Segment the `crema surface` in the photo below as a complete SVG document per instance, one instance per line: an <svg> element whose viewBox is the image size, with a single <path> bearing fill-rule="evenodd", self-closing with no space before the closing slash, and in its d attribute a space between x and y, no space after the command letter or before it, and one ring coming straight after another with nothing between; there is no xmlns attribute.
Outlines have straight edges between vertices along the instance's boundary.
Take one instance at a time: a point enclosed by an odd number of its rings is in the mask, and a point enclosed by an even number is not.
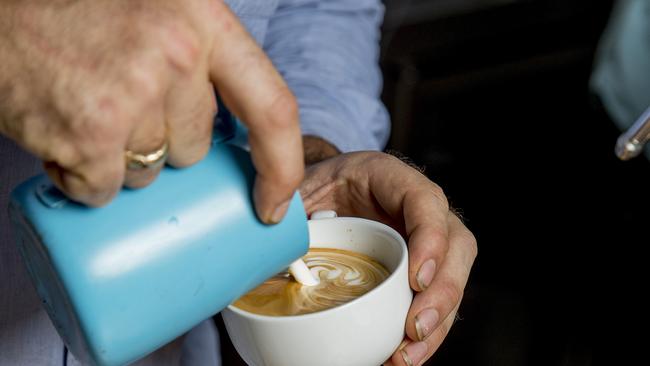
<svg viewBox="0 0 650 366"><path fill-rule="evenodd" d="M234 306L253 313L275 316L284 316L306 314L332 308L350 301L366 293L374 288L390 275L385 267L371 257L351 251L337 249L315 248L310 250L303 259L313 274L317 275L321 283L315 286L304 286L297 282L287 272L276 275L235 302Z"/></svg>

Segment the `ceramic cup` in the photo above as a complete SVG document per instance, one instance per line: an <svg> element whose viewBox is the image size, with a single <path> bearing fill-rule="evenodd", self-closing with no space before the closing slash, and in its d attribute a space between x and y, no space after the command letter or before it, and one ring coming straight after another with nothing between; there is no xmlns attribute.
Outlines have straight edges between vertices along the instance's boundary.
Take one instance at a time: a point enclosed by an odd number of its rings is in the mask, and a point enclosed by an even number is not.
<svg viewBox="0 0 650 366"><path fill-rule="evenodd" d="M314 313L294 316L270 316L254 314L229 305L222 313L228 332L235 347L243 359L251 366L332 366L377 366L389 358L403 340L406 316L413 297L408 280L408 256L406 244L400 234L386 225L365 219L350 217L340 217L322 212L313 215L309 223L310 247L343 249L358 252L372 257L384 265L390 273L389 277L371 291L352 301L337 307Z"/></svg>

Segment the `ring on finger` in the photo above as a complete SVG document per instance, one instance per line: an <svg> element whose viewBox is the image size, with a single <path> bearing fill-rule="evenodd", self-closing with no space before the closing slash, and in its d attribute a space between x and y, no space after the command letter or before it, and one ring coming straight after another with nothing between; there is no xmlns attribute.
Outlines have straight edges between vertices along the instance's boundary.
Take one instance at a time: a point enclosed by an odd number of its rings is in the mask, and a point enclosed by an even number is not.
<svg viewBox="0 0 650 366"><path fill-rule="evenodd" d="M125 151L125 158L127 169L135 170L155 169L165 164L169 151L169 147L167 142L165 142L162 147L152 152L144 154L136 153L130 150Z"/></svg>

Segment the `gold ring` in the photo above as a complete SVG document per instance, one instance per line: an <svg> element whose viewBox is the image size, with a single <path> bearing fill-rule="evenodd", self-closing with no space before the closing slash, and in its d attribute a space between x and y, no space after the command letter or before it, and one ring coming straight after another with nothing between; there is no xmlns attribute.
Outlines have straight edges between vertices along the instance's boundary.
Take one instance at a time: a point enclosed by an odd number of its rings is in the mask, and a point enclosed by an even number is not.
<svg viewBox="0 0 650 366"><path fill-rule="evenodd" d="M151 169L156 168L164 164L167 157L169 148L166 142L161 148L153 152L147 154L143 154L135 153L129 150L126 151L125 154L126 165L128 169L134 170L138 170Z"/></svg>

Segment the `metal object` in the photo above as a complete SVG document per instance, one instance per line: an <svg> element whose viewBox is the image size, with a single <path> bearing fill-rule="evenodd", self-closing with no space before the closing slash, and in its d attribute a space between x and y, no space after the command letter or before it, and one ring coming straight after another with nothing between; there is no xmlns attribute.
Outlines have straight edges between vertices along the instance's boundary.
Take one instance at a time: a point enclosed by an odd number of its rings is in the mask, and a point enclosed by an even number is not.
<svg viewBox="0 0 650 366"><path fill-rule="evenodd" d="M648 108L632 126L618 138L615 150L617 156L622 160L628 160L637 156L642 152L644 146L650 138L650 108Z"/></svg>
<svg viewBox="0 0 650 366"><path fill-rule="evenodd" d="M125 151L125 156L127 168L133 170L139 170L150 169L159 167L164 164L165 161L168 154L168 143L165 142L163 146L157 150L153 152L146 154L141 154L133 152L129 150Z"/></svg>

